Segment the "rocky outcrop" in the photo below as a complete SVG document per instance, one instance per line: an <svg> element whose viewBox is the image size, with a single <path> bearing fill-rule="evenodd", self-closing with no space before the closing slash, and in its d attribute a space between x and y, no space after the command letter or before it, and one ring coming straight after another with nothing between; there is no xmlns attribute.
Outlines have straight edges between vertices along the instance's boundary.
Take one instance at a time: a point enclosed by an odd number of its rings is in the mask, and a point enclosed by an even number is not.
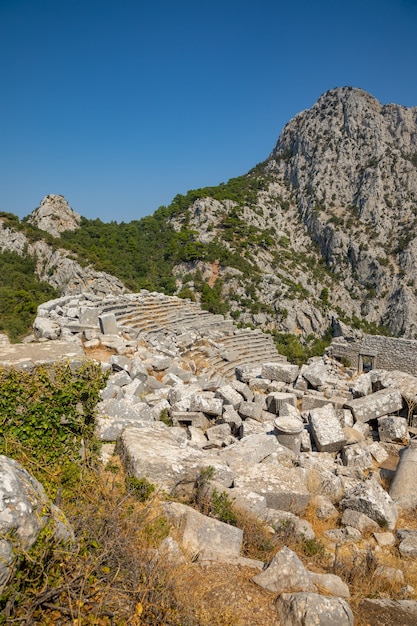
<svg viewBox="0 0 417 626"><path fill-rule="evenodd" d="M36 273L39 279L49 284L62 294L79 294L83 292L88 292L102 297L109 294L120 294L126 291L123 283L112 275L94 270L91 266L83 267L74 259L72 254L67 250L56 248L42 240L31 242L23 232L16 231L11 228L0 219L0 251L6 250L22 255L28 255L36 259Z"/></svg>
<svg viewBox="0 0 417 626"><path fill-rule="evenodd" d="M61 195L49 194L41 202L38 208L35 209L28 218L28 222L53 236L58 238L62 232L69 230L75 230L80 228L81 216L70 208L65 198Z"/></svg>
<svg viewBox="0 0 417 626"><path fill-rule="evenodd" d="M63 513L49 501L41 484L35 479L17 462L0 454L0 592L6 586L12 576L17 563L22 555L23 551L28 551L36 542L41 532L49 525L50 535L55 541L69 544L74 541L73 532Z"/></svg>

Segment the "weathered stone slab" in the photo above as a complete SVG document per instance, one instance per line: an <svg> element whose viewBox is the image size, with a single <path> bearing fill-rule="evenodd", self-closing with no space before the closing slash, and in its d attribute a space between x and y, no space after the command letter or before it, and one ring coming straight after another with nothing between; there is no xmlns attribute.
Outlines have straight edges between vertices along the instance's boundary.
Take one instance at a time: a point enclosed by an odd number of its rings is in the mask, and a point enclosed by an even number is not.
<svg viewBox="0 0 417 626"><path fill-rule="evenodd" d="M230 384L231 387L238 392L242 396L244 400L248 401L252 401L253 399L253 393L247 384L244 383L239 380L233 380Z"/></svg>
<svg viewBox="0 0 417 626"><path fill-rule="evenodd" d="M167 502L162 505L165 515L174 522L178 529L179 543L192 560L203 560L226 561L235 559L239 557L243 538L243 531L233 526L203 515L191 507L179 503Z"/></svg>
<svg viewBox="0 0 417 626"><path fill-rule="evenodd" d="M275 463L260 463L256 465L247 466L246 470L240 469L234 483L236 487L257 493L265 497L267 507L291 512L300 515L305 511L310 499L310 494L307 487L304 473L302 469L298 467L288 468Z"/></svg>
<svg viewBox="0 0 417 626"><path fill-rule="evenodd" d="M335 410L332 405L325 405L325 406L311 410L309 416L311 433L317 447L320 452L337 452L346 444L346 438L336 414Z"/></svg>
<svg viewBox="0 0 417 626"><path fill-rule="evenodd" d="M302 398L302 411L309 411L313 409L318 408L325 406L329 404L329 400L321 395L304 394Z"/></svg>
<svg viewBox="0 0 417 626"><path fill-rule="evenodd" d="M275 605L279 614L280 626L353 626L354 622L354 616L348 604L343 598L323 596L315 593L299 592L301 593L282 593L276 601Z"/></svg>
<svg viewBox="0 0 417 626"><path fill-rule="evenodd" d="M264 433L249 435L238 442L236 442L227 448L219 453L221 459L233 468L236 467L253 465L259 463L268 456L277 450L279 445L275 436Z"/></svg>
<svg viewBox="0 0 417 626"><path fill-rule="evenodd" d="M209 428L205 431L206 436L210 444L216 446L220 448L230 445L234 441L229 424L225 423L213 426Z"/></svg>
<svg viewBox="0 0 417 626"><path fill-rule="evenodd" d="M139 428L130 427L124 430L118 441L118 451L127 472L139 479L145 478L168 493L176 492L179 487L192 488L198 475L203 459L201 451L187 446L180 446L169 429Z"/></svg>
<svg viewBox="0 0 417 626"><path fill-rule="evenodd" d="M223 422L230 425L231 431L233 435L239 438L243 437L243 433L244 431L242 419L238 413L238 412L233 409L231 405L225 405L222 416L218 418L217 422Z"/></svg>
<svg viewBox="0 0 417 626"><path fill-rule="evenodd" d="M170 416L175 426L176 425L187 426L191 426L195 428L199 428L204 430L210 426L210 422L204 414L205 413L194 411L171 411Z"/></svg>
<svg viewBox="0 0 417 626"><path fill-rule="evenodd" d="M97 408L98 414L96 418L96 429L95 427L96 436L102 441L115 441L124 429L129 426L145 426L155 421L150 408L146 403L139 402L133 405L121 400L111 399L98 403Z"/></svg>
<svg viewBox="0 0 417 626"><path fill-rule="evenodd" d="M291 383L295 381L298 375L299 371L299 367L296 365L284 362L285 363L268 362L270 363L263 363L261 373L262 378L267 379L274 381L281 381L287 383Z"/></svg>
<svg viewBox="0 0 417 626"><path fill-rule="evenodd" d="M398 516L398 512L395 504L387 492L374 480L371 478L359 484L341 501L341 505L344 509L348 508L362 512L382 526L385 526L391 530L395 528Z"/></svg>
<svg viewBox="0 0 417 626"><path fill-rule="evenodd" d="M351 410L354 416L356 421L366 422L395 412L401 410L403 402L400 392L396 389L383 389L372 394L346 402L345 406Z"/></svg>

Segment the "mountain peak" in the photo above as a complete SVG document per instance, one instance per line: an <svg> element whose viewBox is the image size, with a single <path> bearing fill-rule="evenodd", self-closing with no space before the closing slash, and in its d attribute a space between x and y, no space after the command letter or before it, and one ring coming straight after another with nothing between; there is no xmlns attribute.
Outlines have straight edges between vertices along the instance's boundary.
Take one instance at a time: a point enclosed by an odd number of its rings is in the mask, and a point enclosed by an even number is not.
<svg viewBox="0 0 417 626"><path fill-rule="evenodd" d="M62 232L69 230L77 230L80 226L81 216L72 209L65 198L61 195L49 194L43 198L39 206L31 214L28 219L29 223L36 226L40 229L45 231L55 237L59 237Z"/></svg>

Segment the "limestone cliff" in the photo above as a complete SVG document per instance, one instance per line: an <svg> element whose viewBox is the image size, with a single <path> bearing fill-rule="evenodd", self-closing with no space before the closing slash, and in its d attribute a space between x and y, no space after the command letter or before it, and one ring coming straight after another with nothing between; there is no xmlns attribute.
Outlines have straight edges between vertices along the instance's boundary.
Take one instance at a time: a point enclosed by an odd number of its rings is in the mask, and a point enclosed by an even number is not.
<svg viewBox="0 0 417 626"><path fill-rule="evenodd" d="M16 231L8 226L6 221L0 219L0 251L6 250L20 255L27 254L36 259L36 273L39 279L48 283L55 288L63 295L77 294L88 292L101 296L112 294L117 295L126 291L122 282L113 276L104 272L97 272L92 266L83 267L75 260L70 257L74 256L67 250L56 248L42 240L30 241L23 232Z"/></svg>
<svg viewBox="0 0 417 626"><path fill-rule="evenodd" d="M61 233L67 230L75 230L80 227L81 216L70 208L65 198L62 195L48 194L41 202L39 207L33 211L28 218L28 222L49 233L54 237L59 237Z"/></svg>
<svg viewBox="0 0 417 626"><path fill-rule="evenodd" d="M394 334L409 337L417 336L417 260L415 250L417 234L417 109L391 104L383 106L374 97L359 89L346 87L334 89L324 94L312 108L299 114L287 124L270 156L247 175L257 186L256 200L246 204L202 198L189 207L189 224L198 231L198 239L202 242L224 237L231 215L253 229L253 237L244 250L240 249L252 265L256 278L251 287L245 277L229 276L226 268L220 268L219 276L225 279L223 290L226 296L237 302L236 308L249 298L260 303L260 314L243 314L243 321L263 322L288 332L305 334L324 331L332 316L388 326ZM239 238L229 238L227 245L232 249L239 250ZM193 267L178 269L180 279ZM178 229L182 222L176 218Z"/></svg>

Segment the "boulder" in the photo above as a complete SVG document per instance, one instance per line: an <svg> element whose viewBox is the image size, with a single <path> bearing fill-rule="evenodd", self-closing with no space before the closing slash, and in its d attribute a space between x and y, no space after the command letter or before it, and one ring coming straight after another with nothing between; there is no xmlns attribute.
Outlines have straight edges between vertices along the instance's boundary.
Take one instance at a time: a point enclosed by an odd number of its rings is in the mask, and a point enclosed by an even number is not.
<svg viewBox="0 0 417 626"><path fill-rule="evenodd" d="M204 515L189 506L174 502L164 502L162 506L163 513L172 521L177 528L177 538L182 548L189 556L191 560L232 561L239 558L242 545L243 531L235 527Z"/></svg>
<svg viewBox="0 0 417 626"><path fill-rule="evenodd" d="M381 526L385 526L391 530L395 528L398 516L397 507L391 498L378 482L371 477L357 485L340 503L343 509L353 509L363 513L375 521Z"/></svg>
<svg viewBox="0 0 417 626"><path fill-rule="evenodd" d="M310 574L296 554L287 547L284 547L275 555L267 567L261 572L252 578L255 583L265 589L277 593L281 593L291 591L317 591Z"/></svg>
<svg viewBox="0 0 417 626"><path fill-rule="evenodd" d="M74 540L74 534L63 513L48 498L41 484L34 478L17 462L0 454L0 532L2 536L0 540L0 591L6 586L12 576L20 552L29 550L36 542L41 532L48 524L51 530L50 534L56 543L61 542L71 544Z"/></svg>
<svg viewBox="0 0 417 626"><path fill-rule="evenodd" d="M400 541L399 547L399 551L402 556L410 557L415 559L417 556L417 530L402 529L397 531L397 534Z"/></svg>

